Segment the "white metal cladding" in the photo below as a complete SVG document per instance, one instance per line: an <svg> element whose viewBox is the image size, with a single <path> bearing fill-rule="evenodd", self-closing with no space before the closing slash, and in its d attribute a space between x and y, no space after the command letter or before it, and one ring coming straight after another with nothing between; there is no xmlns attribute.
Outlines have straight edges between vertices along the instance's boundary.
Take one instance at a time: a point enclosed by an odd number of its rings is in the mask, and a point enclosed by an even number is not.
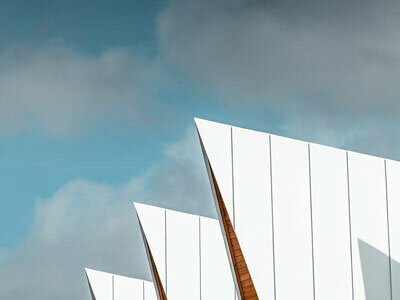
<svg viewBox="0 0 400 300"><path fill-rule="evenodd" d="M345 299L366 300L385 299L400 300L400 163L379 158L242 129L197 119L196 123L205 153L205 158L209 160L227 207L257 292L259 299L291 300L296 299L322 300ZM135 205L161 279L170 300L188 299L214 300L235 298L234 284L226 247L218 220L191 215L140 204ZM154 283L93 270L85 269L95 300L157 299Z"/></svg>
<svg viewBox="0 0 400 300"><path fill-rule="evenodd" d="M169 210L147 205L134 203L145 234L158 269L164 267L157 262L161 262L166 258L166 285L164 285L168 299L178 300L197 299L217 300L222 299L234 299L234 288L232 275L226 253L223 239L218 220L193 215ZM157 217L167 216L164 222L154 222ZM162 254L153 247L164 249ZM158 240L154 241L154 235L158 235ZM159 232L167 232L160 236Z"/></svg>
<svg viewBox="0 0 400 300"><path fill-rule="evenodd" d="M145 284L148 285L149 295L155 294L154 286L152 282L128 277L121 276L114 274L99 271L85 268L85 269L91 289L96 300L156 300L156 298L144 297L144 292Z"/></svg>
<svg viewBox="0 0 400 300"><path fill-rule="evenodd" d="M200 138L204 146L207 157L211 164L228 212L233 223L233 201L232 178L232 161L231 126L199 119L195 119Z"/></svg>
<svg viewBox="0 0 400 300"><path fill-rule="evenodd" d="M228 299L234 299L235 289L228 260L225 249L222 234L217 220L209 218L200 217L200 227L201 245L200 249L201 259L201 293L202 299L213 300Z"/></svg>
<svg viewBox="0 0 400 300"><path fill-rule="evenodd" d="M388 160L386 161L387 175L388 201L390 242L391 266L391 270L392 282L394 283L392 287L392 300L400 300L400 284L395 284L400 282L400 163L394 161Z"/></svg>
<svg viewBox="0 0 400 300"><path fill-rule="evenodd" d="M316 299L337 300L337 299L348 300L352 299L351 255L350 236L350 223L348 195L346 153L345 151L328 147L310 144L310 153L312 204L312 210L314 246L315 293Z"/></svg>
<svg viewBox="0 0 400 300"><path fill-rule="evenodd" d="M166 225L167 273L167 296L171 299L187 299L200 300L200 248L199 225L199 217L174 211L166 210Z"/></svg>
<svg viewBox="0 0 400 300"><path fill-rule="evenodd" d="M310 202L308 147L306 143L276 136L271 136L272 178L274 224L275 267L276 285L276 299L313 299L313 280L311 215Z"/></svg>
<svg viewBox="0 0 400 300"><path fill-rule="evenodd" d="M155 264L156 264L158 273L163 285L166 293L167 286L166 273L166 246L165 242L166 236L166 229L165 224L166 220L165 215L166 213L164 209L156 207L153 209L149 209L149 206L138 203L135 203L135 206L137 213L140 217L140 221L146 236Z"/></svg>
<svg viewBox="0 0 400 300"><path fill-rule="evenodd" d="M96 300L108 300L112 299L113 295L113 274L98 271L90 269L85 269L88 281L92 292Z"/></svg>
<svg viewBox="0 0 400 300"><path fill-rule="evenodd" d="M275 278L276 300L303 299L323 300L328 299L351 299L360 300L391 299L400 300L400 163L387 160L385 173L385 161L379 158L261 133L258 135L269 137L271 142L271 159L268 164L265 159L269 152L267 141L263 147L261 142L251 140L257 134L230 126L197 119L196 124L203 147L205 158L209 160L227 207L233 207L228 211L236 227L236 233L260 299L269 300L260 291L257 266L253 263L258 251L270 254L266 240L259 243L260 249L255 250L249 241L254 217L263 225L272 224L273 244L273 263L263 276L272 285ZM265 197L268 203L268 179L272 184L272 215L265 214L266 221L261 219L260 212L266 208L264 202L255 200ZM271 178L262 172L260 165L266 165ZM248 229L240 227L247 222ZM268 277L271 271L274 275L272 279ZM254 162L259 156L258 165Z"/></svg>
<svg viewBox="0 0 400 300"><path fill-rule="evenodd" d="M139 280L127 277L116 275L114 275L114 288L113 286L114 295L113 300L133 300L138 299L143 300L143 294L144 284L143 280ZM154 285L153 288L154 290Z"/></svg>
<svg viewBox="0 0 400 300"><path fill-rule="evenodd" d="M270 163L269 142L269 135L263 133L237 128L233 128L232 132L233 179L234 191L235 231L237 236L240 241L241 248L254 283L258 296L262 299L274 299L273 249L272 225Z"/></svg>
<svg viewBox="0 0 400 300"><path fill-rule="evenodd" d="M144 290L143 294L144 296L144 300L157 300L157 296L155 288L153 282L144 282ZM132 298L131 300L133 300Z"/></svg>
<svg viewBox="0 0 400 300"><path fill-rule="evenodd" d="M389 257L383 257L384 261L378 256L371 254L365 243L374 247L388 256L388 238L387 215L384 160L380 158L349 152L348 156L351 224L353 258L353 271L354 295L355 299L378 299L383 300L390 299L390 280Z"/></svg>

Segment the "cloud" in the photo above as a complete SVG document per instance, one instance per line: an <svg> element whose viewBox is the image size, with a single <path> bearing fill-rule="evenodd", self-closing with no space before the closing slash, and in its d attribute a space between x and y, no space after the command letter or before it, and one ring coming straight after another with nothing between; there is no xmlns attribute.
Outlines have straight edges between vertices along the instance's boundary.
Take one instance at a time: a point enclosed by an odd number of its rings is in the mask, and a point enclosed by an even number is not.
<svg viewBox="0 0 400 300"><path fill-rule="evenodd" d="M79 179L66 184L47 199L37 199L35 209L35 221L31 227L29 237L0 267L0 299L26 299L27 294L31 300L62 299L90 299L83 269L85 266L106 271L147 279L149 275L144 252L132 201L137 201L204 215L215 216L210 190L207 181L207 177L194 128L191 128L182 140L166 146L164 159L157 164L145 174L121 185L106 185Z"/></svg>
<svg viewBox="0 0 400 300"><path fill-rule="evenodd" d="M87 56L63 44L49 44L33 51L9 48L0 54L0 136L25 132L43 132L55 136L64 136L87 130L98 125L126 123L136 126L158 123L164 107L160 95L175 84L166 66L176 68L192 86L200 86L226 105L271 110L284 134L300 138L386 156L400 157L400 140L398 117L400 111L398 81L400 73L400 43L397 30L400 20L397 15L400 10L398 2L354 1L265 1L223 0L187 1L171 0L159 16L157 34L160 58L150 59L135 55L130 49L116 48L107 50L97 56ZM0 299L25 299L27 294L32 300L89 298L83 271L84 266L127 275L149 278L131 201L137 201L214 217L208 184L195 132L192 128L181 141L164 147L165 158L141 176L121 185L107 185L78 179L63 186L50 198L37 200L34 223L26 240L16 252L0 251Z"/></svg>
<svg viewBox="0 0 400 300"><path fill-rule="evenodd" d="M371 137L378 137L381 143L399 148L398 143L392 142L400 137L392 128L393 124L399 126L400 92L398 81L400 77L400 41L398 32L400 3L396 1L320 1L314 0L298 1L288 0L246 1L242 0L194 1L171 0L158 19L158 35L163 59L175 65L193 85L200 86L226 105L240 108L244 106L253 110L264 110L275 116L284 134L323 143L365 151L360 145L368 141L358 141L361 135L370 141ZM400 150L394 154L387 150L369 149L370 153L400 157Z"/></svg>
<svg viewBox="0 0 400 300"><path fill-rule="evenodd" d="M140 126L164 122L165 117L161 115L163 103L159 96L161 90L165 92L171 89L174 84L171 78L161 62L157 58L149 59L135 54L132 49L120 48L112 48L103 52L97 56L90 56L84 55L61 42L50 42L37 49L26 49L11 47L0 53L0 136L17 134L23 132L38 132L58 136L72 135L89 129L97 125L118 124Z"/></svg>
<svg viewBox="0 0 400 300"><path fill-rule="evenodd" d="M180 67L184 71L207 83L217 91L230 97L225 99L240 101L267 101L271 104L282 104L283 99L289 100L294 98L298 101L304 99L329 102L335 100L347 108L352 107L356 109L377 109L378 100L392 104L399 110L397 79L400 74L400 42L396 28L400 25L400 21L397 17L400 5L397 1L379 5L371 1L321 1L309 0L301 2L295 1L224 1L186 1L172 0L159 19L159 32L161 49L167 59Z"/></svg>
<svg viewBox="0 0 400 300"><path fill-rule="evenodd" d="M189 83L182 90L196 91L198 87L209 93L204 101L208 107L214 107L211 99L218 99L225 105L241 110L244 106L250 111L264 111L278 121L273 126L281 129L281 134L361 151L366 151L362 147L371 136L379 138L379 143L398 148L399 133L393 133L393 125L398 126L400 107L398 81L400 74L400 41L398 34L400 5L398 1L326 1L308 0L300 2L291 0L276 1L242 0L193 1L169 0L159 14L154 43L157 55L150 59L124 48L112 48L94 56L85 55L62 43L49 43L36 50L10 48L0 53L0 136L31 131L59 136L80 133L91 128L118 124L149 127L176 121L185 110L196 107L195 98L190 98L173 114L168 112L171 106L163 96L182 82ZM397 158L400 154L372 148L369 153ZM359 142L359 135L366 138Z"/></svg>

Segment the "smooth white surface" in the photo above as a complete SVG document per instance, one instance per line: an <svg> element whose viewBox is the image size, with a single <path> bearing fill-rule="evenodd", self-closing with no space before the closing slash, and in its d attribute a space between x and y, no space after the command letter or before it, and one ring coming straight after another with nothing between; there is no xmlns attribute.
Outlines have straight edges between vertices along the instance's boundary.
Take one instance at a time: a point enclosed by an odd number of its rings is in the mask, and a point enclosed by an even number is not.
<svg viewBox="0 0 400 300"><path fill-rule="evenodd" d="M346 152L342 150L311 144L310 147L312 206L314 249L315 283L315 300L352 300L350 229L349 220Z"/></svg>
<svg viewBox="0 0 400 300"><path fill-rule="evenodd" d="M114 275L114 296L113 300L142 300L143 298L143 280L139 280L132 278L116 275Z"/></svg>
<svg viewBox="0 0 400 300"><path fill-rule="evenodd" d="M163 285L166 290L167 288L166 270L165 237L165 209L138 203L134 203L137 213L143 228L145 234L151 251L160 277Z"/></svg>
<svg viewBox="0 0 400 300"><path fill-rule="evenodd" d="M375 255L364 257L360 255L360 240L372 246L385 254L388 254L388 241L385 180L384 163L383 159L365 155L350 152L348 153L350 197L351 226L353 257L353 266L354 298L357 300L372 300L376 299L383 300L390 299L389 259L383 263L379 260L379 256ZM371 252L364 248L362 254ZM368 265L362 266L361 259ZM368 283L364 287L364 281Z"/></svg>
<svg viewBox="0 0 400 300"><path fill-rule="evenodd" d="M311 223L309 181L308 150L307 143L271 135L272 167L273 197L275 250L276 300L308 299L313 299L313 280L312 257Z"/></svg>
<svg viewBox="0 0 400 300"><path fill-rule="evenodd" d="M223 238L218 220L202 217L200 219L201 245L201 282L202 300L209 300L234 299L235 289Z"/></svg>
<svg viewBox="0 0 400 300"><path fill-rule="evenodd" d="M144 282L144 300L157 300L157 297L155 289L153 282ZM132 300L134 300L133 298Z"/></svg>
<svg viewBox="0 0 400 300"><path fill-rule="evenodd" d="M111 300L113 296L112 291L112 280L113 274L108 273L95 270L89 269L86 268L85 270L91 286L92 288L93 293L96 299L97 300Z"/></svg>
<svg viewBox="0 0 400 300"><path fill-rule="evenodd" d="M122 276L110 273L103 272L91 269L86 268L85 270L87 275L95 297L96 297L96 300L143 300L143 292L144 284L149 284L148 293L155 292L153 283L144 280ZM113 285L113 280L114 282L114 288Z"/></svg>
<svg viewBox="0 0 400 300"><path fill-rule="evenodd" d="M286 300L293 299L318 300L349 299L360 300L390 300L390 280L388 234L389 228L392 262L393 300L400 300L400 162L387 161L388 212L386 205L384 159L349 152L349 199L347 193L347 168L345 151L310 144L311 174L308 169L308 143L272 136L272 180L269 176L268 134L233 128L233 157L231 155L231 126L196 119L197 125L232 219L236 224L236 232L260 299ZM169 299L199 299L201 286L201 300L234 299L234 286L226 250L218 220L200 217L200 238L198 224L199 217L143 205L137 205L139 215ZM99 271L87 272L97 300L109 300L112 295L112 277ZM273 185L274 229L276 297L273 297L273 275L268 265L273 263L269 239L272 219L269 187L271 179ZM136 292L128 282L121 281L114 276L114 296L122 300ZM144 299L153 300L157 299L153 283L146 282ZM167 236L164 217L167 212L168 216ZM351 298L353 273L354 298ZM315 275L315 286L313 286L313 270ZM309 179L311 175L311 196ZM233 202L236 210L233 215ZM310 236L313 228L313 241ZM233 158L233 175L231 162ZM314 249L314 265L312 254Z"/></svg>
<svg viewBox="0 0 400 300"><path fill-rule="evenodd" d="M157 226L148 224L163 218L166 215L166 235L158 236L161 249L167 249L161 253L166 253L167 261L166 265L167 271L167 285L164 285L168 298L178 299L200 299L200 285L201 287L201 299L205 300L214 299L234 299L235 290L225 246L218 220L193 215L189 214L136 203L138 214L144 230L149 242L158 235L157 228L163 232L164 228L160 222ZM153 246L150 245L154 259L156 259L154 246L156 242L152 241ZM166 246L162 243L166 240Z"/></svg>
<svg viewBox="0 0 400 300"><path fill-rule="evenodd" d="M235 229L238 239L240 245L259 298L261 300L274 299L273 247L271 200L269 136L268 134L233 127L233 165L234 183Z"/></svg>
<svg viewBox="0 0 400 300"><path fill-rule="evenodd" d="M231 126L205 120L195 118L196 125L206 153L211 165L219 187L227 209L232 220L233 218L233 210L232 187L232 167L231 144Z"/></svg>
<svg viewBox="0 0 400 300"><path fill-rule="evenodd" d="M199 229L199 217L194 215L168 210L166 211L167 229L167 281L168 285L167 290L167 297L171 299L180 300L192 299L193 300L200 299L200 260Z"/></svg>
<svg viewBox="0 0 400 300"><path fill-rule="evenodd" d="M390 246L392 262L392 268L391 268L393 300L400 300L400 162L390 161L392 160L386 160L387 174L388 201L389 213L389 222L390 242Z"/></svg>

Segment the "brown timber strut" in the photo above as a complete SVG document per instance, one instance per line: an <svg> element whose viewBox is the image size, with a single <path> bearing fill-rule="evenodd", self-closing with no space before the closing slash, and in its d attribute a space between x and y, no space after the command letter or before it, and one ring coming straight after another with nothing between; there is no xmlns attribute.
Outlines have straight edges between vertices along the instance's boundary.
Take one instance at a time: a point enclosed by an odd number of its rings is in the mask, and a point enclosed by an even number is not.
<svg viewBox="0 0 400 300"><path fill-rule="evenodd" d="M160 300L167 300L167 299L161 280L155 263L149 246L146 237L145 240L146 245L149 255L151 261L151 265L154 276L155 284L156 290L157 288L157 293L159 297Z"/></svg>
<svg viewBox="0 0 400 300"><path fill-rule="evenodd" d="M210 170L216 195L224 229L234 270L237 283L242 300L257 300L259 299L254 285L239 243L224 202L218 185L212 169L210 163L209 164Z"/></svg>

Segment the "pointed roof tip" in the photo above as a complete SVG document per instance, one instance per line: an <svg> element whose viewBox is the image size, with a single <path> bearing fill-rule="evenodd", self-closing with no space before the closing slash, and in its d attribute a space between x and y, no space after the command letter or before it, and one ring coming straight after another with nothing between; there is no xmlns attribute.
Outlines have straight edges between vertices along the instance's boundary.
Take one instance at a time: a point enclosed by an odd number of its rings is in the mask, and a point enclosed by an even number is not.
<svg viewBox="0 0 400 300"><path fill-rule="evenodd" d="M202 118L197 117L193 117L194 121L197 123L198 122L205 121L209 121L209 120Z"/></svg>
<svg viewBox="0 0 400 300"><path fill-rule="evenodd" d="M85 267L84 269L86 277L89 283L90 285L90 283L93 279L93 275L94 277L95 275L96 270L95 270L88 268Z"/></svg>
<svg viewBox="0 0 400 300"><path fill-rule="evenodd" d="M206 125L217 126L227 126L231 127L233 125L231 125L224 123L219 122L206 119L195 117L194 116L194 120L197 128L198 127L203 125L208 126Z"/></svg>
<svg viewBox="0 0 400 300"><path fill-rule="evenodd" d="M196 124L203 121L208 121L208 120L196 117L193 118Z"/></svg>
<svg viewBox="0 0 400 300"><path fill-rule="evenodd" d="M199 123L203 121L204 121L204 120L197 117L192 118L194 119L195 125L198 131L199 128Z"/></svg>
<svg viewBox="0 0 400 300"><path fill-rule="evenodd" d="M195 117L194 118L195 124L198 134L200 134L206 128L207 128L208 123L209 124L213 122L211 121Z"/></svg>
<svg viewBox="0 0 400 300"><path fill-rule="evenodd" d="M138 217L139 222L141 222L141 217L143 217L150 208L154 206L142 203L137 202L133 202L134 208L135 206L136 213L137 219Z"/></svg>
<svg viewBox="0 0 400 300"><path fill-rule="evenodd" d="M90 273L95 272L93 271L97 271L96 270L85 267L84 266L84 270L87 275Z"/></svg>
<svg viewBox="0 0 400 300"><path fill-rule="evenodd" d="M87 275L89 276L101 273L106 274L111 274L113 273L104 272L106 271L101 271L96 269L92 269L90 268L84 267L84 269Z"/></svg>
<svg viewBox="0 0 400 300"><path fill-rule="evenodd" d="M150 206L148 205L143 203L135 202L134 200L133 204L137 212L144 208L145 207Z"/></svg>
<svg viewBox="0 0 400 300"><path fill-rule="evenodd" d="M148 204L139 202L135 202L134 200L133 204L135 207L137 209L142 210L140 209L152 208L152 207L154 208L165 209L165 208L158 206L154 204Z"/></svg>
<svg viewBox="0 0 400 300"><path fill-rule="evenodd" d="M215 121L212 121L207 119L196 117L194 117L194 120L196 124L197 125L201 123L208 123L223 124Z"/></svg>
<svg viewBox="0 0 400 300"><path fill-rule="evenodd" d="M142 206L142 204L134 201L133 204L135 208L135 211L137 219L139 222L140 225L140 213Z"/></svg>
<svg viewBox="0 0 400 300"><path fill-rule="evenodd" d="M224 135L225 134L220 131L224 131L229 128L229 129L233 127L232 126L226 124L199 118L195 117L195 123L199 138L200 138L201 143L205 142L206 140L213 139L217 139L218 137L219 136ZM206 145L202 146L206 148ZM210 144L211 143L206 143L206 144Z"/></svg>

